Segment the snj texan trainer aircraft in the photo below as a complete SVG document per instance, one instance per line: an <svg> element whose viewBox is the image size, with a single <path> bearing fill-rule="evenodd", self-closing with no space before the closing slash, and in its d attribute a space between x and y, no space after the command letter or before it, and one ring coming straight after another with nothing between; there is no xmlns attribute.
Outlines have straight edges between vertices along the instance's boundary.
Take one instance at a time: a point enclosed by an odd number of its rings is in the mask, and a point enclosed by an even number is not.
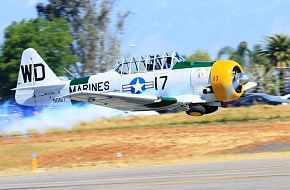
<svg viewBox="0 0 290 190"><path fill-rule="evenodd" d="M141 57L138 59L132 58L128 60L125 59L118 63L113 70L107 72L85 77L78 78L68 81L64 81L58 78L35 50L30 48L23 51L16 89L11 89L16 91L15 98L17 103L26 106L44 106L59 107L70 104L75 101L87 102L98 105L128 111L140 111L153 110L159 112L164 112L174 110L183 110L190 115L199 115L208 114L216 111L222 102L238 99L242 95L244 91L256 85L256 83L248 82L249 78L243 71L242 67L236 61L226 60L221 60L206 62L196 62L186 61L175 52L170 55L166 53L162 55L149 55L145 58Z"/></svg>

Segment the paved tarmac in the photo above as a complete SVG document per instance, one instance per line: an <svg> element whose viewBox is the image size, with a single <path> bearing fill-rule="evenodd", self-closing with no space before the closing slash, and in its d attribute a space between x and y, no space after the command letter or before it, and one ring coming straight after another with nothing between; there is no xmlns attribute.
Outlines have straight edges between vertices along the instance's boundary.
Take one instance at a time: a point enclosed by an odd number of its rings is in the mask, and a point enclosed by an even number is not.
<svg viewBox="0 0 290 190"><path fill-rule="evenodd" d="M37 173L28 175L10 176L0 177L0 189L10 190L21 189L45 189L49 190L64 189L98 189L151 190L155 189L178 190L196 190L194 189L203 190L245 190L274 190L290 190L290 158L281 158L279 159L249 160L239 161L232 161L211 163L187 164L159 166L131 168L122 168L103 170L98 170L52 173Z"/></svg>

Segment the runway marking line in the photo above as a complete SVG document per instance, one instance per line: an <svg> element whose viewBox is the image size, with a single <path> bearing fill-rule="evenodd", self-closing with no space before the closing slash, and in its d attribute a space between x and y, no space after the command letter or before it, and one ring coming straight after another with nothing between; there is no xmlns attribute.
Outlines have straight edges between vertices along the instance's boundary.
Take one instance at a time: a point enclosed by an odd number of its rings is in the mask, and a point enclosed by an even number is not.
<svg viewBox="0 0 290 190"><path fill-rule="evenodd" d="M164 185L173 184L188 183L195 182L199 183L213 181L218 181L232 179L248 179L249 177L254 178L259 178L278 177L283 177L290 176L290 173L282 173L281 174L265 175L267 174L263 175L243 176L237 176L218 178L212 178L204 179L200 178L194 179L190 179L169 181L163 180L165 181L151 181L141 182L125 183L113 184L100 185L96 185L97 188L106 188L111 187L118 186L137 187L141 185L145 185L149 186L156 185Z"/></svg>
<svg viewBox="0 0 290 190"><path fill-rule="evenodd" d="M199 183L212 181L216 181L234 179L247 179L262 178L277 177L290 176L290 173L286 172L288 173L266 174L253 175L241 176L235 176L238 174L234 174L234 176L216 177L211 177L207 178L199 177L193 179L177 179L167 178L156 180L153 179L142 182L121 182L102 184L95 184L97 183L101 183L94 180L82 180L80 184L60 184L64 182L52 182L51 184L31 183L29 187L25 188L20 187L23 189L51 188L64 187L90 186L95 186L99 188L106 188L112 186L129 186L131 187L143 185L158 185L173 184L188 183L195 182ZM196 172L179 172L181 173L176 173L174 174L176 175L189 174L196 174ZM169 175L158 175L146 176L148 177L161 176L165 177L168 176L172 176L173 174ZM9 190L15 189L19 189L19 187L13 187L9 188L4 188L7 189L11 189ZM217 172L212 173L208 172L208 174L216 174ZM121 179L125 179L130 177L125 177L123 178L118 178ZM138 178L143 177L141 176L137 176ZM189 178L191 178L194 176L189 176ZM228 171L230 170L226 170L224 171ZM1 186L0 189L2 189ZM252 168L255 169L257 168ZM238 171L240 170L235 170ZM110 178L113 179L115 178ZM69 181L64 181L67 182Z"/></svg>

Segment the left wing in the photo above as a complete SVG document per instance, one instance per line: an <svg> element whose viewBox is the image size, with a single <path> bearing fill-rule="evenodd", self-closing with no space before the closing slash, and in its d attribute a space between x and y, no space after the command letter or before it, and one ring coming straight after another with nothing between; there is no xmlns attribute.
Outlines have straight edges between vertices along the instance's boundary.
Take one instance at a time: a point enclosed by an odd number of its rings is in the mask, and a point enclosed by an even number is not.
<svg viewBox="0 0 290 190"><path fill-rule="evenodd" d="M79 92L71 93L63 98L69 98L73 100L92 103L98 105L123 110L141 111L142 110L156 110L173 109L189 103L207 103L200 96L190 95L177 96L169 97L160 97L152 95L129 94L114 92L110 92L102 93L87 91Z"/></svg>

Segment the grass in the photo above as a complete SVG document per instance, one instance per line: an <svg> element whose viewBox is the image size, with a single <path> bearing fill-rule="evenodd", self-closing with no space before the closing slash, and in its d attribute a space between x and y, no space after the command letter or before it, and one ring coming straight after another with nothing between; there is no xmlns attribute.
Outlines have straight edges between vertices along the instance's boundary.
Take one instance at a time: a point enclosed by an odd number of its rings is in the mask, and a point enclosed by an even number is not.
<svg viewBox="0 0 290 190"><path fill-rule="evenodd" d="M93 131L98 130L107 130L125 128L145 128L158 126L159 127L174 127L183 126L187 125L193 127L197 127L201 125L210 124L236 123L247 122L270 122L273 120L285 121L289 121L290 115L290 105L283 105L279 106L258 106L243 108L233 108L221 109L216 112L212 114L206 115L199 117L191 117L182 112L183 113L172 114L168 114L157 116L138 116L122 118L106 119L101 119L94 122L82 123L75 126L69 132Z"/></svg>
<svg viewBox="0 0 290 190"><path fill-rule="evenodd" d="M184 126L197 127L202 125L211 124L215 124L217 125L225 123L229 123L258 122L285 121L289 121L290 115L290 105L271 106L266 105L262 106L258 106L238 108L225 108L227 109L220 108L217 112L199 117L192 117L187 115L183 112L174 114L167 114L156 116L135 116L119 118L103 119L99 119L95 121L91 122L84 122L77 124L71 128L67 129L55 127L47 129L44 133L47 134L59 134L100 130L125 129L135 128L133 129L144 128L149 128L157 126L160 127L173 127ZM31 136L36 135L43 134L43 132L33 128L26 131L26 135ZM0 137L3 136L18 136L22 133L18 132L15 132L7 134L0 133Z"/></svg>
<svg viewBox="0 0 290 190"><path fill-rule="evenodd" d="M79 141L70 141L66 142L60 141L50 142L52 141L42 142L30 142L32 143L26 142L20 143L10 144L0 147L0 171L8 168L12 168L16 166L23 165L30 165L31 159L31 154L33 153L37 153L37 154L42 156L47 155L45 156L49 155L49 152L53 152L66 149L81 148L83 144L84 145L89 145L91 142L88 140L83 140Z"/></svg>
<svg viewBox="0 0 290 190"><path fill-rule="evenodd" d="M173 135L175 128L194 128L210 126L226 126L231 129L233 127L242 127L249 123L267 124L272 122L290 125L290 105L282 105L280 106L257 106L246 108L234 108L220 109L216 112L212 114L199 117L192 117L185 114L186 113L167 114L156 116L136 116L120 118L104 119L100 119L93 122L80 123L75 125L71 129L53 128L48 129L43 133L36 129L29 129L25 137L16 132L9 134L1 134L0 139L0 171L5 170L10 168L25 167L29 168L31 153L36 152L43 157L47 156L58 155L63 156L58 152L84 149L83 154L87 154L90 146L105 146L118 142L131 143L133 140L136 146L141 142L148 142L154 149L154 142L156 145L164 143L164 146L169 146L173 149L179 142L179 149L176 151L183 150L184 144L189 143L192 151L192 147L199 148L195 142L201 143L209 149L219 145L217 143L230 145L239 141L244 141L248 139L250 143L257 139L258 142L262 142L265 137L269 138L269 144L277 136L282 137L287 136L288 131L276 131L267 133L263 133L263 129L252 134L243 135L243 130L235 141L236 132L232 132L227 129L223 132L207 134L197 134L188 132L183 136L180 134L179 140L174 137L167 141L159 138L157 133L152 136L143 136L143 134L133 133L130 137L120 135L117 130L124 129L125 132L147 128L167 128L162 132L171 130ZM93 135L88 135L91 131ZM106 133L107 136L101 136ZM186 140L189 142L182 142Z"/></svg>
<svg viewBox="0 0 290 190"><path fill-rule="evenodd" d="M50 128L43 132L33 128L26 131L26 135L30 136L42 134L59 134L100 130L125 129L135 128L133 129L144 128L148 128L157 126L160 127L173 127L184 126L197 127L202 125L211 124L215 124L217 125L225 123L229 123L258 122L285 121L289 121L290 115L290 105L271 106L265 105L263 106L258 106L238 108L225 108L227 109L220 108L217 112L199 117L192 117L187 115L183 112L174 114L167 114L156 116L134 116L121 118L103 119L99 119L95 121L91 122L80 123L67 129L61 128L56 127ZM22 134L18 131L10 133L0 133L0 137L3 136L18 136Z"/></svg>

